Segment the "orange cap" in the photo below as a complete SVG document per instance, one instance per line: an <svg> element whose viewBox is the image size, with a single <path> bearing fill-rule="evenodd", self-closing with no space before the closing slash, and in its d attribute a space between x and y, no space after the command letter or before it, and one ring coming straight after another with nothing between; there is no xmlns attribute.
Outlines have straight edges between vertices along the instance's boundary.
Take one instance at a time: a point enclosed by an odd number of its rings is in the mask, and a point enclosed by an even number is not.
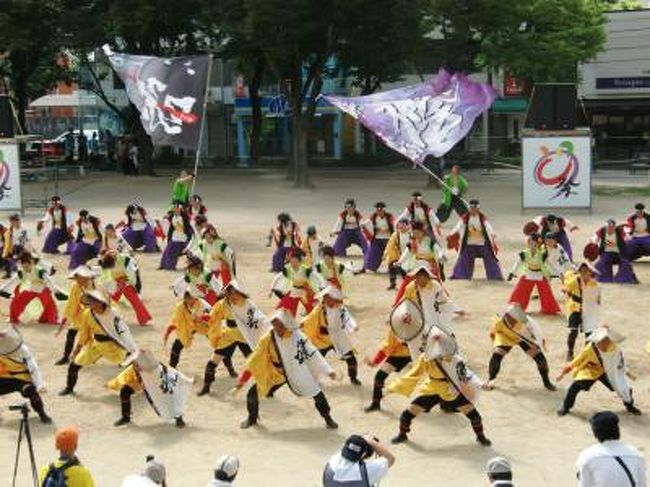
<svg viewBox="0 0 650 487"><path fill-rule="evenodd" d="M64 451L72 451L76 449L78 444L78 439L79 433L76 427L69 426L68 427L64 427L58 430L55 437L55 446L57 450Z"/></svg>

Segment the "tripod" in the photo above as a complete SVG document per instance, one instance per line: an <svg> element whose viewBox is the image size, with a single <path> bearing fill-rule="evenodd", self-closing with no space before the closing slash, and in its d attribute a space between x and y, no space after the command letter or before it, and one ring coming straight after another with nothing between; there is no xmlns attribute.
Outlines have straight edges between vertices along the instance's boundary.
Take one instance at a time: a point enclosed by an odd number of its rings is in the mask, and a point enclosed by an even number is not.
<svg viewBox="0 0 650 487"><path fill-rule="evenodd" d="M21 419L19 429L14 467L12 487L16 487L16 480L18 469L22 441L24 436L28 445L33 481L34 487L38 487L38 476L31 434L29 424L29 409L26 403L21 404L23 405L11 406L10 405L9 410L16 411L20 411L21 415Z"/></svg>

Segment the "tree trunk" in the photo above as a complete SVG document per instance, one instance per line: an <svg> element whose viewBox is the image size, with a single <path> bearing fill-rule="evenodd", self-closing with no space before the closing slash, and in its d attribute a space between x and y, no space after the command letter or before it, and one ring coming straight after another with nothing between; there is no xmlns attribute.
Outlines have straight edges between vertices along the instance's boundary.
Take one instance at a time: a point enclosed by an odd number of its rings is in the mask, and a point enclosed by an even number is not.
<svg viewBox="0 0 650 487"><path fill-rule="evenodd" d="M308 168L308 129L307 124L300 115L294 115L293 119L294 129L293 143L294 161L294 174L293 181L296 187L301 188L306 188L311 187Z"/></svg>
<svg viewBox="0 0 650 487"><path fill-rule="evenodd" d="M141 159L142 169L142 173L151 176L156 176L153 158L153 145L149 136L144 129L140 120L138 111L132 103L129 108L130 114L129 118L130 120L131 131L137 142L139 149L139 155Z"/></svg>
<svg viewBox="0 0 650 487"><path fill-rule="evenodd" d="M23 134L27 133L26 120L26 113L28 102L26 84L26 80L19 79L21 80L16 80L15 84L13 88L15 101L15 106L17 122L18 126L15 127L15 134ZM13 121L13 113L12 116L11 114Z"/></svg>
<svg viewBox="0 0 650 487"><path fill-rule="evenodd" d="M261 99L259 93L265 66L265 60L260 57L256 63L249 87L249 94L251 102L252 114L252 122L250 142L250 159L252 167L260 164L260 148L262 125L262 120Z"/></svg>

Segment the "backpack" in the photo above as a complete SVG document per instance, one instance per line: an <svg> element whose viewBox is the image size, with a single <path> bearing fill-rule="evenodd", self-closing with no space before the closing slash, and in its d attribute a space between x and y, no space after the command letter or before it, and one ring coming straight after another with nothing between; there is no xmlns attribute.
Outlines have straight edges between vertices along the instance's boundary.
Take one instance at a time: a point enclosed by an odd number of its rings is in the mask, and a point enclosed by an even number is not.
<svg viewBox="0 0 650 487"><path fill-rule="evenodd" d="M75 457L73 457L57 468L54 463L50 464L46 475L44 479L41 487L66 487L65 471L72 466L79 465L79 460Z"/></svg>

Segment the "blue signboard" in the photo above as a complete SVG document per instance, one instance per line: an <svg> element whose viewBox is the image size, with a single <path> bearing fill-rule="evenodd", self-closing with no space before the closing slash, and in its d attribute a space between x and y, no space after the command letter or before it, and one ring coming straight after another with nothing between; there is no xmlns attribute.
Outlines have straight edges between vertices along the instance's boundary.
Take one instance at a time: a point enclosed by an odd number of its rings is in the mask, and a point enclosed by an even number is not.
<svg viewBox="0 0 650 487"><path fill-rule="evenodd" d="M635 89L650 88L650 76L640 76L638 77L626 77L604 78L596 78L596 89Z"/></svg>

